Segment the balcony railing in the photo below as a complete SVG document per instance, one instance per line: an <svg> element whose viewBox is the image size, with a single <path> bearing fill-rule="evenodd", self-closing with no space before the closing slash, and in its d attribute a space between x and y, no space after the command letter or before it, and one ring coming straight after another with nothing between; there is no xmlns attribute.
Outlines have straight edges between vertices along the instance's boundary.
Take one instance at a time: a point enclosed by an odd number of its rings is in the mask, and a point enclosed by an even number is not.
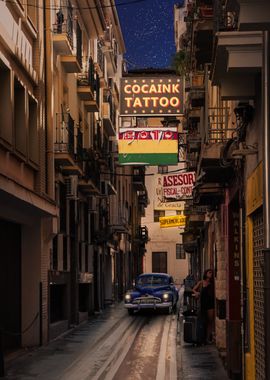
<svg viewBox="0 0 270 380"><path fill-rule="evenodd" d="M83 134L79 127L75 124L73 119L69 113L57 113L56 116L55 139L54 144L54 151L57 153L64 153L68 154L76 161L82 161L84 156L83 149Z"/></svg>
<svg viewBox="0 0 270 380"><path fill-rule="evenodd" d="M235 128L229 127L230 123L229 123L231 115L230 114L230 109L227 107L213 107L208 109L208 136L206 136L209 142L224 142L228 141L232 137L235 132Z"/></svg>
<svg viewBox="0 0 270 380"><path fill-rule="evenodd" d="M147 226L141 226L136 229L136 237L140 242L144 243L148 242L149 238L148 230Z"/></svg>
<svg viewBox="0 0 270 380"><path fill-rule="evenodd" d="M103 74L104 74L105 65L105 61L104 56L102 49L102 42L100 41L98 41L97 46L97 63L99 67Z"/></svg>
<svg viewBox="0 0 270 380"><path fill-rule="evenodd" d="M72 8L68 7L67 10L66 15L63 13L61 9L56 13L56 21L54 25L53 23L53 33L56 34L66 34L66 35L71 46L73 49L73 23Z"/></svg>
<svg viewBox="0 0 270 380"><path fill-rule="evenodd" d="M86 58L84 63L83 66L83 72L78 74L78 78L77 80L78 86L90 86L92 92L94 93L95 88L96 76L94 64L92 57L88 57L90 58Z"/></svg>
<svg viewBox="0 0 270 380"><path fill-rule="evenodd" d="M230 3L224 0L214 0L214 33L222 31L232 31L237 30L238 26L238 11L237 6L236 6L229 8L227 4Z"/></svg>
<svg viewBox="0 0 270 380"><path fill-rule="evenodd" d="M75 132L74 121L70 115L69 113L59 113L55 115L57 116L56 117L55 140L54 145L55 152L64 153L68 153L73 156L75 152Z"/></svg>

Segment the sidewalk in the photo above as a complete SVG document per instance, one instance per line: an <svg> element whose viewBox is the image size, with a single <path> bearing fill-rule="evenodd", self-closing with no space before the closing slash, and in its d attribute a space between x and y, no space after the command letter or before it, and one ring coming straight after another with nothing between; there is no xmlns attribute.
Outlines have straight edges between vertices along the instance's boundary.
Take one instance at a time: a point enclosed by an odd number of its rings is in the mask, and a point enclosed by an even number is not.
<svg viewBox="0 0 270 380"><path fill-rule="evenodd" d="M178 337L177 341L178 351L178 357L180 358L180 362L178 366L178 380L230 380L224 368L216 347L214 344L210 345L194 346L194 345L185 343L183 339L183 317L180 311L178 326ZM179 291L180 302L182 301L183 293L183 286Z"/></svg>

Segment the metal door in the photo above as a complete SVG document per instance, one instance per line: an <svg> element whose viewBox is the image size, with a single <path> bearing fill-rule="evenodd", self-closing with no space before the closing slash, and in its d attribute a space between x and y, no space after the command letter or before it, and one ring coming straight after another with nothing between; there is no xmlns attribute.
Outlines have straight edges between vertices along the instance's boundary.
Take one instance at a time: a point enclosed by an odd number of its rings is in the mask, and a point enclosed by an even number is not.
<svg viewBox="0 0 270 380"><path fill-rule="evenodd" d="M265 340L264 325L264 276L263 274L264 258L263 248L264 244L263 217L263 212L264 211L260 210L254 214L253 219L253 262L254 284L254 324L255 346L255 360L256 380L265 380L265 345L264 338Z"/></svg>
<svg viewBox="0 0 270 380"><path fill-rule="evenodd" d="M158 273L167 273L167 252L153 252L152 255L152 271Z"/></svg>

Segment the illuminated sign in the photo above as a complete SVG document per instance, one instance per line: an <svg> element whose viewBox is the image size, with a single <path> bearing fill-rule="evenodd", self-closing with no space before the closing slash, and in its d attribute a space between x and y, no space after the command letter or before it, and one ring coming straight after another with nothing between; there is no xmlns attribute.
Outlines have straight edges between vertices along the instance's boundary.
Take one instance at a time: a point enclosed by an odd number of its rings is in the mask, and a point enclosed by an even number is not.
<svg viewBox="0 0 270 380"><path fill-rule="evenodd" d="M159 219L160 224L160 228L177 227L185 227L186 221L186 216L182 215L177 215L173 216L161 217Z"/></svg>
<svg viewBox="0 0 270 380"><path fill-rule="evenodd" d="M147 165L173 165L177 164L178 158L178 136L177 127L153 127L141 128L120 128L119 133L118 147L119 153L119 164L132 165L140 164Z"/></svg>
<svg viewBox="0 0 270 380"><path fill-rule="evenodd" d="M179 115L183 113L183 86L180 78L175 76L170 76L166 77L135 77L123 78L121 79L120 90L121 97L120 102L120 114L123 115L143 116L150 115Z"/></svg>

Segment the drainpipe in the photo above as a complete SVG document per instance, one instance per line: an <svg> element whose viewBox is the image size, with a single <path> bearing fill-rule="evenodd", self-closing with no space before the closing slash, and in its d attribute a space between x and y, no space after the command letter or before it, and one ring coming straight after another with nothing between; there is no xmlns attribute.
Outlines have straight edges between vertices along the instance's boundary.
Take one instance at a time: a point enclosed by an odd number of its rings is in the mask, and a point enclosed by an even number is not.
<svg viewBox="0 0 270 380"><path fill-rule="evenodd" d="M269 151L270 143L269 120L269 59L268 55L269 47L269 31L263 31L263 53L262 76L262 99L263 131L263 195L264 227L264 297L265 313L264 317L265 327L265 378L270 380L270 230L269 232L270 224L270 179L269 172L270 168L269 165L270 155Z"/></svg>

